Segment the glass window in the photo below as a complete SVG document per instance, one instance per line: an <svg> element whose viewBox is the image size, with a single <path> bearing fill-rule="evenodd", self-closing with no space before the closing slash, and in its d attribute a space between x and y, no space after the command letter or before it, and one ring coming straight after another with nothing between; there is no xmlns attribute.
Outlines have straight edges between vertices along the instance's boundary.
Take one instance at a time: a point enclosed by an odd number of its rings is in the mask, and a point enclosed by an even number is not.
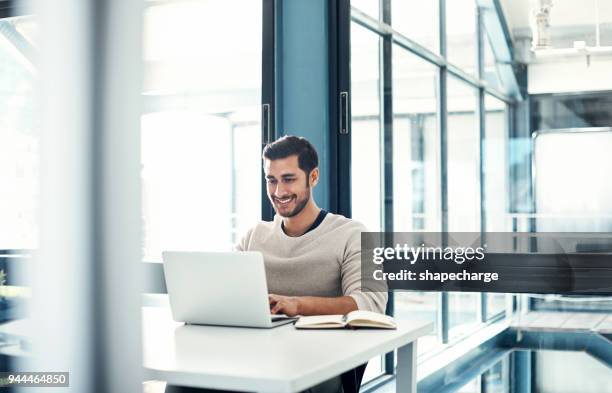
<svg viewBox="0 0 612 393"><path fill-rule="evenodd" d="M487 309L486 307L487 312L486 319L490 319L500 314L505 312L506 308L507 295L503 293L488 293L486 298L487 304Z"/></svg>
<svg viewBox="0 0 612 393"><path fill-rule="evenodd" d="M413 54L394 45L393 50L393 177L394 231L440 231L440 181L439 158L440 144L438 126L438 68Z"/></svg>
<svg viewBox="0 0 612 393"><path fill-rule="evenodd" d="M489 39L486 30L483 33L483 37L484 45L483 43L484 57L484 72L483 79L491 86L501 91L505 89L499 72L498 67L491 43Z"/></svg>
<svg viewBox="0 0 612 393"><path fill-rule="evenodd" d="M370 231L377 231L382 229L382 180L381 173L382 169L380 105L379 36L352 22L351 27L351 58L352 126L351 147L352 151L351 168L351 174L352 188L351 193L353 218L362 222Z"/></svg>
<svg viewBox="0 0 612 393"><path fill-rule="evenodd" d="M351 6L356 8L360 11L375 19L379 19L380 15L380 11L379 0L350 0Z"/></svg>
<svg viewBox="0 0 612 393"><path fill-rule="evenodd" d="M450 63L460 68L468 73L477 74L477 51L476 28L477 24L476 11L476 5L474 0L454 0L450 1L446 1L446 22L447 58Z"/></svg>
<svg viewBox="0 0 612 393"><path fill-rule="evenodd" d="M351 110L352 116L351 133L351 190L352 218L361 222L371 231L383 231L382 212L382 158L381 141L382 135L380 113L380 77L379 58L380 36L352 22L351 27ZM383 373L383 357L377 356L369 361L364 375L363 384Z"/></svg>
<svg viewBox="0 0 612 393"><path fill-rule="evenodd" d="M13 285L15 281L14 272L5 270L6 263L10 261L14 264L28 263L31 256L30 250L38 248L38 223L37 218L40 198L39 191L39 126L36 121L35 94L37 70L29 55L23 48L32 45L35 38L37 24L34 18L28 17L0 19L0 185L0 255L0 323L23 317L31 294L30 288Z"/></svg>
<svg viewBox="0 0 612 393"><path fill-rule="evenodd" d="M403 35L435 53L439 53L439 0L391 0L392 20L392 24L394 29Z"/></svg>
<svg viewBox="0 0 612 393"><path fill-rule="evenodd" d="M438 314L440 299L440 293L434 292L418 292L395 292L394 302L394 317L400 324L402 320L409 321L420 320L434 322L433 330L426 336L420 337L418 341L418 355L430 353L443 346L438 333Z"/></svg>
<svg viewBox="0 0 612 393"><path fill-rule="evenodd" d="M448 213L449 232L480 232L480 168L479 161L480 143L477 108L477 90L456 78L449 76L448 81L448 118L447 147L448 171L447 169Z"/></svg>
<svg viewBox="0 0 612 393"><path fill-rule="evenodd" d="M480 232L480 183L479 146L480 142L478 125L476 89L449 75L448 82L448 122L447 147L448 167L447 171L448 211L448 218L449 232ZM480 294L472 293L449 293L449 337L454 338L463 335L473 328L479 321L478 313L480 308Z"/></svg>
<svg viewBox="0 0 612 393"><path fill-rule="evenodd" d="M451 341L458 338L466 335L474 330L480 322L479 316L481 293L456 292L452 292L448 294L449 304L449 332L448 336Z"/></svg>
<svg viewBox="0 0 612 393"><path fill-rule="evenodd" d="M394 45L392 62L393 86L393 193L394 231L439 231L440 227L440 189L439 154L440 146L437 114L438 96L438 68L415 55ZM432 292L395 292L395 317L398 321L418 319L432 321L437 327L440 294ZM436 326L429 335L419 339L418 351L419 355L429 353L442 346Z"/></svg>
<svg viewBox="0 0 612 393"><path fill-rule="evenodd" d="M262 1L232 0L220 2L172 2L154 3L147 6L144 17L144 79L142 129L142 172L144 251L144 260L160 260L160 252L165 249L184 250L229 250L247 229L260 218L261 140L260 133ZM231 26L241 26L238 31Z"/></svg>
<svg viewBox="0 0 612 393"><path fill-rule="evenodd" d="M34 87L36 72L29 58L19 49L19 40L27 40L19 29L33 20L28 18L0 19L0 182L3 186L0 195L0 250L19 249L35 249L38 244L37 234L38 228L36 219L39 195L38 191L39 137L34 114ZM10 36L4 32L13 32Z"/></svg>
<svg viewBox="0 0 612 393"><path fill-rule="evenodd" d="M485 196L485 232L501 232L512 231L512 224L508 215L508 201L509 189L508 182L509 176L508 147L508 128L507 107L506 103L492 96L487 94L485 98L485 138L483 147Z"/></svg>

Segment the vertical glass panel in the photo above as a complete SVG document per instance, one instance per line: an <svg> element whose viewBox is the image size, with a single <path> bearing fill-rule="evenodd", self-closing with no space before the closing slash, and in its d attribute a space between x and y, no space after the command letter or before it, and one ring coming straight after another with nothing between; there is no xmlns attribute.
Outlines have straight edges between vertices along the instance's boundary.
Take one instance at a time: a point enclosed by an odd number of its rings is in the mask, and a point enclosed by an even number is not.
<svg viewBox="0 0 612 393"><path fill-rule="evenodd" d="M438 68L397 46L393 46L393 69L393 185L394 231L440 231L440 217L439 212L440 200L439 149L440 143L437 116L438 86ZM431 292L396 292L395 297L395 317L398 321L419 319L433 322L437 325L439 305L439 294ZM438 330L435 326L429 335L419 339L418 351L419 355L433 351L443 345L437 334Z"/></svg>
<svg viewBox="0 0 612 393"><path fill-rule="evenodd" d="M477 51L476 28L477 23L476 14L476 5L474 0L452 0L446 2L446 25L447 57L448 61L462 69L468 73L477 74Z"/></svg>
<svg viewBox="0 0 612 393"><path fill-rule="evenodd" d="M360 11L375 19L379 19L380 15L380 9L379 0L351 0L350 2L351 6L356 8Z"/></svg>
<svg viewBox="0 0 612 393"><path fill-rule="evenodd" d="M437 124L438 80L438 68L399 47L394 46L392 63L393 67L393 190L394 216L394 231L439 231L440 225L440 183L439 158L440 142Z"/></svg>
<svg viewBox="0 0 612 393"><path fill-rule="evenodd" d="M351 111L352 115L351 132L351 192L352 218L361 222L371 231L379 231L383 230L382 213L382 153L381 142L382 134L380 113L381 107L380 95L381 83L379 60L380 36L352 22L351 27ZM383 357L379 356L369 360L362 383L365 383L381 374L383 370ZM378 1L351 2L351 3L372 4Z"/></svg>
<svg viewBox="0 0 612 393"><path fill-rule="evenodd" d="M260 133L262 1L233 0L220 2L171 1L147 5L144 16L144 79L142 129L142 169L144 248L144 260L159 260L161 250L229 250L247 228L260 218L261 137ZM226 24L231 18L232 26Z"/></svg>
<svg viewBox="0 0 612 393"><path fill-rule="evenodd" d="M448 82L448 123L447 146L448 168L447 172L448 210L449 231L462 232L480 232L480 185L479 146L480 142L478 125L476 89L449 75ZM470 293L449 293L449 337L454 338L467 333L477 324L480 306L480 294Z"/></svg>
<svg viewBox="0 0 612 393"><path fill-rule="evenodd" d="M27 18L0 19L0 183L2 187L0 194L0 250L31 249L36 248L38 243L36 213L38 205L38 150L39 140L34 113L34 85L36 70L25 52L19 49L21 40L31 45L27 39L19 32L18 27L32 20Z"/></svg>
<svg viewBox="0 0 612 393"><path fill-rule="evenodd" d="M439 0L391 0L392 20L392 24L394 29L403 35L417 42L421 45L435 53L439 53Z"/></svg>
<svg viewBox="0 0 612 393"><path fill-rule="evenodd" d="M36 117L35 91L38 72L30 57L35 52L23 50L32 47L38 21L30 17L0 19L0 323L24 317L31 294L29 288L16 285L15 269L7 270L7 265L15 266L30 263L31 250L38 248L38 211L40 202L39 185L39 152L40 132ZM20 351L12 340L1 337L0 344L5 350L4 354L9 354L15 350ZM0 363L11 367L12 360L7 363L8 357L4 356Z"/></svg>
<svg viewBox="0 0 612 393"><path fill-rule="evenodd" d="M502 293L487 293L487 311L486 320L490 319L500 314L505 312L506 306L507 295Z"/></svg>
<svg viewBox="0 0 612 393"><path fill-rule="evenodd" d="M436 292L395 292L394 317L400 324L402 320L409 321L420 320L434 322L434 329L426 336L420 337L418 341L418 355L429 353L443 346L438 333L438 315L440 294Z"/></svg>
<svg viewBox="0 0 612 393"><path fill-rule="evenodd" d="M483 39L484 43L483 47L484 53L484 73L483 78L488 84L497 89L504 92L504 86L501 78L499 73L495 55L486 31L483 31Z"/></svg>
<svg viewBox="0 0 612 393"><path fill-rule="evenodd" d="M448 294L449 302L449 338L452 340L468 334L473 331L479 322L480 298L480 293L454 292Z"/></svg>
<svg viewBox="0 0 612 393"><path fill-rule="evenodd" d="M480 184L479 147L480 141L479 134L477 108L477 90L463 82L449 75L448 82L448 128L447 141L448 167L447 178L449 231L462 232L480 232Z"/></svg>
<svg viewBox="0 0 612 393"><path fill-rule="evenodd" d="M374 231L381 230L382 226L381 203L382 183L381 172L382 168L381 141L380 98L379 45L380 37L355 23L351 23L351 85L352 99L351 103L352 119L351 153L352 211L353 218L364 223L369 230Z"/></svg>
<svg viewBox="0 0 612 393"><path fill-rule="evenodd" d="M499 232L512 231L512 224L508 215L509 175L508 146L508 120L506 103L490 95L485 96L485 138L483 147L485 196L484 207L486 220L485 225L485 232Z"/></svg>

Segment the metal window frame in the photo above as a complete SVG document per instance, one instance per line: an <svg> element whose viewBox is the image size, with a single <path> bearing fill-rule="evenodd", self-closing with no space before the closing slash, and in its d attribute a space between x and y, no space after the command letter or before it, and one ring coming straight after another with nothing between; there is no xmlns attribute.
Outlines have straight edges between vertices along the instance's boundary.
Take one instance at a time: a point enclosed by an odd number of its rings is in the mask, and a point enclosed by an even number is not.
<svg viewBox="0 0 612 393"><path fill-rule="evenodd" d="M392 36L388 34L384 34L381 40L379 60L380 62L380 72L382 75L381 107L382 142L383 172L381 177L383 184L383 198L382 209L383 227L385 232L394 232L394 208L393 162L393 73L392 66L393 44ZM391 0L382 0L380 13L384 24L392 25L392 9ZM393 374L395 370L395 352L393 351L384 355L384 370L385 374ZM386 314L393 316L395 309L395 301L394 292L390 291L388 294L388 301Z"/></svg>
<svg viewBox="0 0 612 393"><path fill-rule="evenodd" d="M329 188L329 207L331 211L348 217L352 216L351 194L340 190L351 190L351 101L350 56L350 0L329 0L328 5L328 28L329 100L329 159L330 165Z"/></svg>
<svg viewBox="0 0 612 393"><path fill-rule="evenodd" d="M277 121L276 114L276 57L275 52L277 20L276 16L278 13L277 7L281 7L281 3L274 0L262 0L262 70L261 105L261 132L262 152L265 145L276 140L276 125ZM272 221L274 214L274 210L267 197L267 185L263 170L261 173L261 219L267 221Z"/></svg>
<svg viewBox="0 0 612 393"><path fill-rule="evenodd" d="M486 81L480 80L475 76L467 73L457 66L448 62L443 54L446 48L446 40L444 36L440 36L441 44L444 43L444 48L440 45L440 54L435 53L397 31L390 25L382 21L377 20L355 8L351 8L351 20L357 23L367 29L382 36L390 35L394 43L431 63L439 67L443 67L447 68L449 73L477 88L483 88L488 93L506 102L510 103L514 102L514 99L496 88L489 85ZM442 7L440 9L440 18L441 22L444 17ZM440 22L440 31L445 30L445 26ZM444 1L440 0L440 4Z"/></svg>

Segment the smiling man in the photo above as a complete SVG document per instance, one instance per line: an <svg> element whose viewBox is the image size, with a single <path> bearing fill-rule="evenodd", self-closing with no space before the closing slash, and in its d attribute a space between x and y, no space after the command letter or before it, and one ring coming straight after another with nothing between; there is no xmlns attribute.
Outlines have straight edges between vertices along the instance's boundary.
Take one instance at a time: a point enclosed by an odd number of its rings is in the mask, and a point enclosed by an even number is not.
<svg viewBox="0 0 612 393"><path fill-rule="evenodd" d="M388 293L364 291L361 285L361 262L360 233L366 230L361 223L319 208L313 198L312 190L319 182L318 154L311 143L302 137L286 136L264 147L263 164L267 186L267 195L276 212L273 221L259 223L247 233L235 248L240 251L258 251L263 254L268 284L271 312L292 315L345 314L357 309L384 313Z"/></svg>

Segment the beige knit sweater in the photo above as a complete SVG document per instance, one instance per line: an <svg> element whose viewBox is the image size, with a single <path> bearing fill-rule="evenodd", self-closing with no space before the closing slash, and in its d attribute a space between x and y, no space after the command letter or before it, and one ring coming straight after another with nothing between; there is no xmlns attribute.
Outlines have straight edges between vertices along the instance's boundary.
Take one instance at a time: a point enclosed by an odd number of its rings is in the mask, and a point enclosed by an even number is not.
<svg viewBox="0 0 612 393"><path fill-rule="evenodd" d="M253 228L249 230L235 248L238 251L258 251L263 254L269 292L281 295L294 296L312 296L335 297L345 295L353 297L359 309L384 313L387 300L387 292L370 292L361 287L361 232L367 230L361 223L329 212L319 226L299 237L288 237L281 228L282 218L276 215L273 222L260 222Z"/></svg>

